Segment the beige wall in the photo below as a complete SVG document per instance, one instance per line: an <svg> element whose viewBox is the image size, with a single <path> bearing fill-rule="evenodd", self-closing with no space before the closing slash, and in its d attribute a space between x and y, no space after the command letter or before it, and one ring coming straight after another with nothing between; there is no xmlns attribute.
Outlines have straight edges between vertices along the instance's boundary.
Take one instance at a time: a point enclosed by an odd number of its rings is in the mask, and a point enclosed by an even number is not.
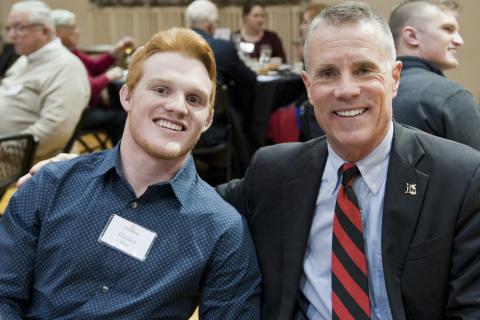
<svg viewBox="0 0 480 320"><path fill-rule="evenodd" d="M76 13L81 31L81 46L97 44L111 43L125 35L131 35L135 37L138 43L142 43L148 39L155 30L159 30L174 26L183 24L183 8L171 8L99 9L89 3L89 0L66 1L62 0L45 0L53 8L62 8L70 10ZM448 72L448 77L459 82L472 92L477 99L480 97L480 42L478 38L480 4L480 0L459 0L462 7L462 12L459 21L462 35L466 44L459 50L459 58L461 65L455 70ZM289 44L296 39L298 34L298 15L299 9L296 5L292 7L269 7L269 17L267 27L279 32L286 48L289 61L291 62L297 59L296 50ZM236 30L239 26L240 18L240 8L221 8L221 26L226 26ZM370 3L387 18L391 8L400 0L365 0ZM16 1L12 0L0 0L0 24L3 30L10 6ZM339 1L331 0L323 0L324 3L334 3Z"/></svg>

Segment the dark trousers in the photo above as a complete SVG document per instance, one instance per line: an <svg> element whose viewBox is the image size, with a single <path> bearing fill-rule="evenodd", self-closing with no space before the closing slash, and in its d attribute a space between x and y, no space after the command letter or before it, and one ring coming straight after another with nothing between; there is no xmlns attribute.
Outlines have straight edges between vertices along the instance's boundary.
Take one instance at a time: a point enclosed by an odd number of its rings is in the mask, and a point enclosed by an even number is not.
<svg viewBox="0 0 480 320"><path fill-rule="evenodd" d="M123 131L127 114L123 109L108 110L99 107L95 108L91 108L89 107L84 116L82 130L105 130L114 145L119 141L123 133Z"/></svg>

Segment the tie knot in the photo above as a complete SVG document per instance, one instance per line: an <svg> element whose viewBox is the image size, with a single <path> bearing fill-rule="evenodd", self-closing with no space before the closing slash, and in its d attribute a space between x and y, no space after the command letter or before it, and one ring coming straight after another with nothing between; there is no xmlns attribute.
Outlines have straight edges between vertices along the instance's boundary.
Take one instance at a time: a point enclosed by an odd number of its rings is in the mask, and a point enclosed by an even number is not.
<svg viewBox="0 0 480 320"><path fill-rule="evenodd" d="M356 176L360 175L360 172L357 166L353 163L344 163L341 168L341 169L343 175L342 180L342 184L345 185L351 185L353 181L353 180Z"/></svg>

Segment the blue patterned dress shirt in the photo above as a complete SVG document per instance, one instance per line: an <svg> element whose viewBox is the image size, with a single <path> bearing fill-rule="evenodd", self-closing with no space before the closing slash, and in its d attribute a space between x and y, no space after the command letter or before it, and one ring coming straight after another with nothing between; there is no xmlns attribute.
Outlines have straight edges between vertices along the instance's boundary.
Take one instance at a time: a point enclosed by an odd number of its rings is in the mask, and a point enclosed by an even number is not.
<svg viewBox="0 0 480 320"><path fill-rule="evenodd" d="M122 175L119 152L119 147L110 150L47 165L13 196L0 224L0 319L188 319L198 304L201 319L260 319L260 275L253 243L245 222L242 217L197 175L194 163L191 157L170 182L152 185L138 199ZM113 213L158 234L144 262L102 243L98 239Z"/></svg>

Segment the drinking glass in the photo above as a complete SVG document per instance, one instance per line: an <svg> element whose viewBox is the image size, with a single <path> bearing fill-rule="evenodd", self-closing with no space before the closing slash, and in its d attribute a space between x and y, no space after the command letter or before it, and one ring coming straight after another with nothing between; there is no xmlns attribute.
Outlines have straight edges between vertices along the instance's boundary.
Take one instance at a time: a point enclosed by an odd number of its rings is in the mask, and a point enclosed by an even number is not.
<svg viewBox="0 0 480 320"><path fill-rule="evenodd" d="M269 63L272 56L272 49L271 45L267 44L262 44L260 47L260 53L259 62L260 64L264 64Z"/></svg>

